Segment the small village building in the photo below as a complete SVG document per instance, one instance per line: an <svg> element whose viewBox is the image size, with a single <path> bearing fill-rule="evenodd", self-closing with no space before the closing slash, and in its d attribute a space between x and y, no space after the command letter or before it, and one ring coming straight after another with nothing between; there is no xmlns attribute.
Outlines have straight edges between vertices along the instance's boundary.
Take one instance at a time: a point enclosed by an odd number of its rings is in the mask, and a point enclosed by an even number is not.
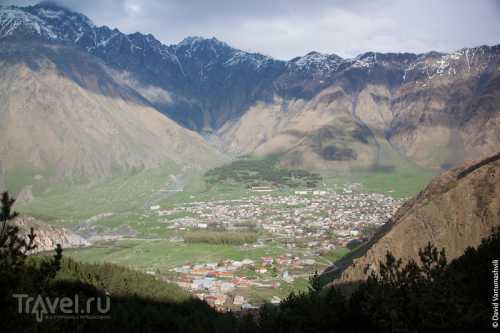
<svg viewBox="0 0 500 333"><path fill-rule="evenodd" d="M270 301L273 304L278 304L282 301L281 300L279 297L275 296L273 296Z"/></svg>
<svg viewBox="0 0 500 333"><path fill-rule="evenodd" d="M245 298L243 296L239 295L238 295L234 297L233 303L234 305L238 305L240 306L244 304L245 302Z"/></svg>

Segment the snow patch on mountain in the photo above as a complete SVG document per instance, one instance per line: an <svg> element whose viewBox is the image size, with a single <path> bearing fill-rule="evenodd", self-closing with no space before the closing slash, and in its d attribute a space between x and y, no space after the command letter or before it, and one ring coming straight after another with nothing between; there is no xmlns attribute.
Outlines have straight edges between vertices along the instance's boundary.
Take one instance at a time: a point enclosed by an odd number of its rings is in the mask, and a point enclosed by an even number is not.
<svg viewBox="0 0 500 333"><path fill-rule="evenodd" d="M236 51L231 58L226 61L223 65L227 67L243 65L247 65L253 68L254 70L259 71L271 63L275 61L275 60L269 57L260 54L244 52L245 51Z"/></svg>
<svg viewBox="0 0 500 333"><path fill-rule="evenodd" d="M498 52L495 52L493 48L488 46L479 46L481 47L470 48L466 48L450 53L445 53L431 52L419 55L417 59L408 65L404 72L403 81L406 81L409 77L422 79L431 80L437 77L455 76L462 72L469 72L474 69L477 70L482 70L481 66L485 66L489 61L480 61L476 62L476 58L486 56L490 57L494 56L498 56Z"/></svg>
<svg viewBox="0 0 500 333"><path fill-rule="evenodd" d="M464 70L469 72L481 63L476 61L477 57L499 53L497 48L493 49L486 46L462 49L448 54L433 52L418 55L399 53L381 53L369 52L350 59L344 59L336 55L313 52L286 62L259 54L238 50L215 38L189 37L175 45L165 45L152 36L139 33L125 34L116 29L112 30L106 26L98 27L86 16L52 4L42 4L28 7L0 6L0 39L12 36L28 36L66 43L72 43L83 48L90 53L106 59L112 51L130 49L130 57L137 57L139 62L145 59L163 59L157 66L165 65L177 67L182 75L187 76L190 68L196 68L198 78L206 79L209 72L214 68L245 68L259 74L270 69L274 76L285 72L310 75L321 80L343 70L355 69L371 71L376 65L401 71L403 82L457 75Z"/></svg>
<svg viewBox="0 0 500 333"><path fill-rule="evenodd" d="M8 7L0 7L0 38L4 38L18 33L25 34L33 33L51 39L56 39L57 35L49 28L47 26L43 20L14 6Z"/></svg>
<svg viewBox="0 0 500 333"><path fill-rule="evenodd" d="M288 67L291 71L300 72L312 72L322 74L324 75L333 73L337 71L340 66L345 60L340 57L333 54L329 55L313 51L302 57L294 58L289 62Z"/></svg>
<svg viewBox="0 0 500 333"><path fill-rule="evenodd" d="M360 55L353 59L351 66L351 67L356 68L364 68L368 69L373 67L377 62L377 54L375 53L370 53L372 52Z"/></svg>
<svg viewBox="0 0 500 333"><path fill-rule="evenodd" d="M189 58L193 58L200 54L209 55L213 58L219 58L224 56L228 52L236 52L236 50L232 48L227 44L215 38L205 39L207 38L200 37L194 36L196 37L188 37L186 38L176 45L172 45L176 52L177 53L182 53L183 57Z"/></svg>

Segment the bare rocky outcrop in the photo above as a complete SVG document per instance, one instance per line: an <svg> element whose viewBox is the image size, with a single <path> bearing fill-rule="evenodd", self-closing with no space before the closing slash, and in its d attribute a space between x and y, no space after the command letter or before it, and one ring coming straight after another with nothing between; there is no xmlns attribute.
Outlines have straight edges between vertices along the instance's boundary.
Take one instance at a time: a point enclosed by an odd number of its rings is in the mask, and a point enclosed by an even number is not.
<svg viewBox="0 0 500 333"><path fill-rule="evenodd" d="M349 284L364 280L374 271L377 272L380 262L384 262L388 250L395 256L406 260L410 258L418 258L418 251L430 242L439 248L445 248L448 259L452 259L461 255L467 247L479 245L481 239L489 235L493 227L500 226L500 153L481 161L471 162L453 170L446 172L432 181L422 192L402 206L395 215L374 237L371 241L353 254L337 263L337 269L342 270L335 284Z"/></svg>
<svg viewBox="0 0 500 333"><path fill-rule="evenodd" d="M14 224L18 226L23 234L29 233L31 227L36 235L34 242L36 246L34 252L40 252L54 250L59 243L63 248L71 248L89 246L89 242L80 236L65 228L52 226L36 219L30 216L22 215L14 220Z"/></svg>

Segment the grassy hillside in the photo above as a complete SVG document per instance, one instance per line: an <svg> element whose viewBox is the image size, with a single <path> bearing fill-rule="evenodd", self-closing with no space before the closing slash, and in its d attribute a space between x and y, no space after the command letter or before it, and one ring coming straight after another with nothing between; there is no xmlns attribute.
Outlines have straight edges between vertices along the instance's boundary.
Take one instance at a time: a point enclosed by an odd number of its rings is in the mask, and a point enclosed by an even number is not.
<svg viewBox="0 0 500 333"><path fill-rule="evenodd" d="M170 197L159 202L163 206L167 206L182 203L200 201L226 200L233 199L237 199L242 197L248 195L248 189L244 183L231 181L212 184L209 184L206 180L203 172L194 172L187 175L184 180L185 187L183 192L176 193Z"/></svg>
<svg viewBox="0 0 500 333"><path fill-rule="evenodd" d="M432 179L436 175L433 171L429 171L414 169L403 169L384 172L372 172L362 171L354 172L349 176L349 180L361 183L365 189L371 192L382 193L399 198L406 198L411 197L423 189Z"/></svg>
<svg viewBox="0 0 500 333"><path fill-rule="evenodd" d="M178 302L185 301L190 299L190 294L176 285L159 281L152 276L125 267L107 263L100 264L94 263L83 263L67 258L63 260L61 268L56 277L60 281L64 281L83 282L92 285L97 288L105 290L112 295L117 296L123 296L135 294L141 297L158 300Z"/></svg>
<svg viewBox="0 0 500 333"><path fill-rule="evenodd" d="M179 172L179 167L173 163L168 163L159 168L141 171L134 174L123 174L94 185L81 185L69 190L61 188L56 188L40 197L35 197L32 202L25 204L20 204L15 208L24 213L51 220L56 219L66 219L69 223L84 219L103 213L116 213L133 210L142 209L144 204L164 186L171 181L171 176Z"/></svg>

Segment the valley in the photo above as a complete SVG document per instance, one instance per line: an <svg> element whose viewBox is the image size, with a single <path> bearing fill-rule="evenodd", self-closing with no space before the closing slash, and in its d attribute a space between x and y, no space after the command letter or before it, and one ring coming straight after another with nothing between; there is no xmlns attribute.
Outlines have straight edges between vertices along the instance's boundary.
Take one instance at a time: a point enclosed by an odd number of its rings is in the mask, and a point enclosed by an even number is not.
<svg viewBox="0 0 500 333"><path fill-rule="evenodd" d="M316 271L321 272L366 239L394 213L404 200L367 191L362 184L345 181L341 184L325 183L317 176L320 182L313 187L292 183L286 178L272 182L260 178L258 172L248 181L230 179L212 183L213 176L219 172L215 169L203 175L186 179L185 188L179 187L180 176L167 175L171 185L159 184L158 192L152 191L149 198L145 195L143 204L136 198L136 204L125 210L115 210L124 206L94 207L102 209L101 213L82 219L70 219L64 215L51 221L56 225L63 225L92 243L89 247L65 250L67 256L86 262L110 262L137 269L164 281L175 283L220 309L233 309L250 308L272 301L277 302L292 291L306 290L309 276ZM235 163L226 165L236 173L241 172L241 164ZM83 213L88 205L77 208ZM97 196L89 192L88 196L97 200ZM166 192L168 197L157 196ZM249 163L248 157L241 162ZM29 205L22 209L29 210Z"/></svg>

